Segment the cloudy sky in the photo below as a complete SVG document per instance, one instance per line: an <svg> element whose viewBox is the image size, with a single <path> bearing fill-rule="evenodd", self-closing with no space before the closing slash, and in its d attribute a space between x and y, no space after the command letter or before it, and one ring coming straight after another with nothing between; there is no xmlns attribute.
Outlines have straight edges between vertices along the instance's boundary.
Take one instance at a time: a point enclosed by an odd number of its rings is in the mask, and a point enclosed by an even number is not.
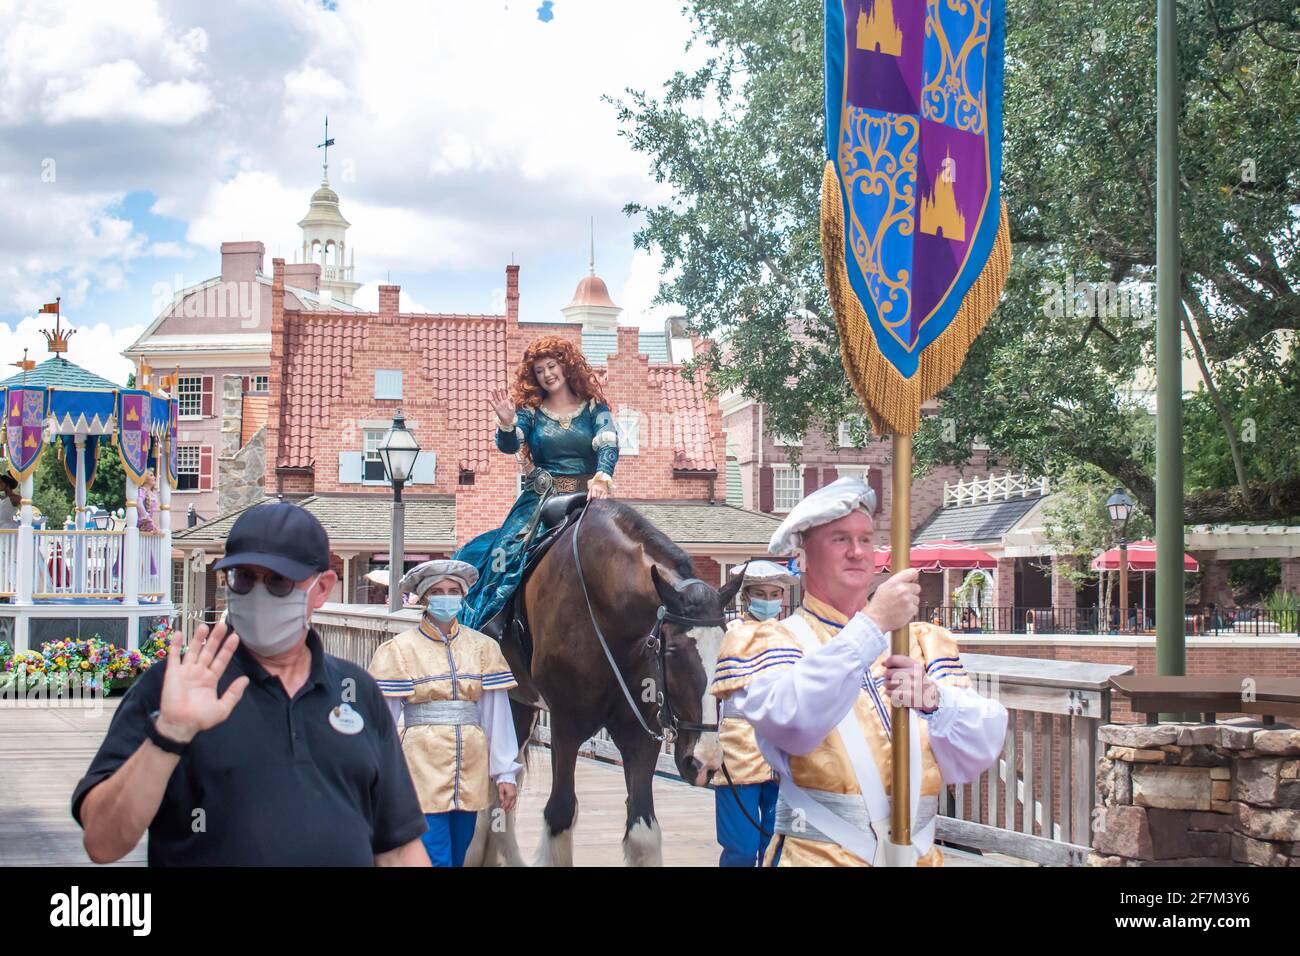
<svg viewBox="0 0 1300 956"><path fill-rule="evenodd" d="M293 260L310 194L320 182L324 115L330 117L330 178L349 222L363 304L375 301L375 285L388 279L402 285L406 307L452 312L501 312L506 263L521 263L521 315L526 320L556 319L587 269L589 220L595 218L597 272L606 280L626 322L656 326L665 313L648 309L657 284L657 263L632 249L633 222L620 211L627 201L652 202L667 197L620 135L613 107L600 99L630 87L657 91L672 71L700 62L702 51L685 49L691 28L675 0L555 0L540 17L541 0L266 0L213 3L161 0L0 2L0 196L0 336L4 364L17 360L26 346L38 361L48 356L34 314L40 304L62 295L65 315L78 329L69 358L117 381L131 368L119 353L137 338L172 291L218 274L221 241L258 238L274 254Z"/></svg>

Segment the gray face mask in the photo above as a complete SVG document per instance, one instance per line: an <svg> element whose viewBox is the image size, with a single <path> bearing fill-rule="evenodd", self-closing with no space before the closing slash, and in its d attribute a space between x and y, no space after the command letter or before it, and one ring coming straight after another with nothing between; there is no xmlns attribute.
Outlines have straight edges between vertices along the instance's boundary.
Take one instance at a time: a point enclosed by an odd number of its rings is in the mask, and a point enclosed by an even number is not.
<svg viewBox="0 0 1300 956"><path fill-rule="evenodd" d="M276 597L267 591L263 582L258 581L247 595L228 593L228 623L243 644L262 656L274 656L285 652L297 643L308 626L308 600L310 588L296 588L284 597ZM312 586L320 579L318 574L312 582Z"/></svg>

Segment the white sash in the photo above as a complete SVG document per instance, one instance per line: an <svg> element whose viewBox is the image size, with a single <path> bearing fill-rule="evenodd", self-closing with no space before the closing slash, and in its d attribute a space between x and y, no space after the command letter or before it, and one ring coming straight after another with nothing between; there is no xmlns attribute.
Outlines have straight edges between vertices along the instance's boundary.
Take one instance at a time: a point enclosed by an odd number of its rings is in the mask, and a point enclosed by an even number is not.
<svg viewBox="0 0 1300 956"><path fill-rule="evenodd" d="M919 818L921 762L918 718L914 713L909 721L910 781L910 804L913 833L911 846L899 846L890 840L890 802L856 716L852 705L837 727L854 771L871 823L870 830L863 830L847 822L817 801L784 774L779 779L780 794L793 809L802 811L810 824L851 852L874 865L914 865L917 858L929 851L934 839L935 821L933 815L923 823ZM797 613L780 622L788 627L800 642L806 656L822 646L808 623ZM864 679L872 679L868 670Z"/></svg>

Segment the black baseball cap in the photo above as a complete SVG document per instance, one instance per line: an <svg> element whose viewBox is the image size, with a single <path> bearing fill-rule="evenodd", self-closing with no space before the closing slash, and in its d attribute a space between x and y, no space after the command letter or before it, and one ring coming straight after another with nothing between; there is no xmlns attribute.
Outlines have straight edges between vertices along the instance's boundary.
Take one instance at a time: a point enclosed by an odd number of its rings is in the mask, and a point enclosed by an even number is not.
<svg viewBox="0 0 1300 956"><path fill-rule="evenodd" d="M257 505L247 510L236 520L226 541L226 556L213 565L216 570L238 566L254 566L264 568L297 581L305 580L330 568L330 552L328 535L316 517L298 505L287 502L273 502Z"/></svg>

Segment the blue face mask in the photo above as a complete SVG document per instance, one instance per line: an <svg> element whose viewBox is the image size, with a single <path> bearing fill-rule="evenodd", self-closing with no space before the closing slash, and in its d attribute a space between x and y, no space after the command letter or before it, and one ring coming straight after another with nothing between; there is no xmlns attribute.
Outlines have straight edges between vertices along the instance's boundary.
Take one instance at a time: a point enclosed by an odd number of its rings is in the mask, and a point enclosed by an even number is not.
<svg viewBox="0 0 1300 956"><path fill-rule="evenodd" d="M458 595L433 595L428 598L427 615L443 622L451 621L459 614L462 604L462 597Z"/></svg>
<svg viewBox="0 0 1300 956"><path fill-rule="evenodd" d="M779 599L769 600L750 598L749 603L749 613L758 620L768 620L777 616L781 611L782 603Z"/></svg>

